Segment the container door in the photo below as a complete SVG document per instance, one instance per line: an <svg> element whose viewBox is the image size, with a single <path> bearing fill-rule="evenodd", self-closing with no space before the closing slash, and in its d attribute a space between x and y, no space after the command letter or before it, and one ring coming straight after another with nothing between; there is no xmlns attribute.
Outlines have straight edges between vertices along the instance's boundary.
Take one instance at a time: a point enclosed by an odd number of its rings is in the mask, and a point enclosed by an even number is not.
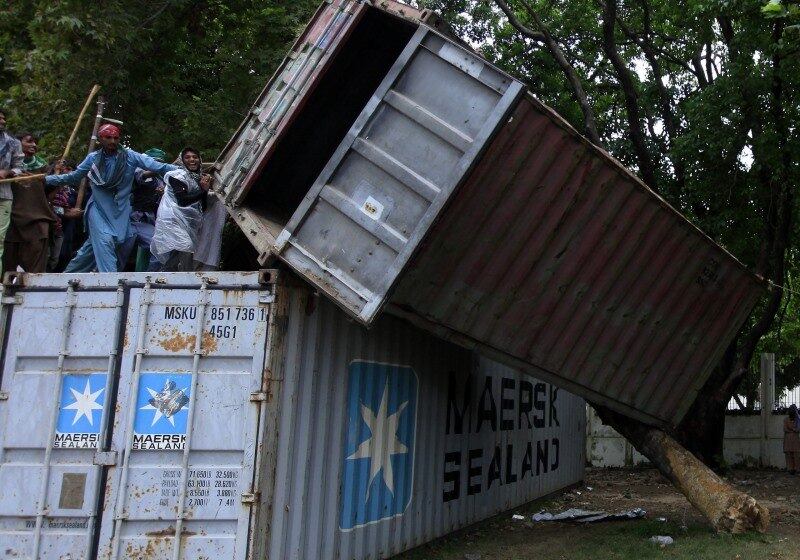
<svg viewBox="0 0 800 560"><path fill-rule="evenodd" d="M137 326L123 353L118 399L120 412L114 419L112 445L119 453L118 467L109 475L100 535L98 559L246 559L251 510L256 500L254 473L259 416L263 399L262 382L271 293L266 289L240 289L220 282L182 290L161 289L158 285L147 284L130 297Z"/></svg>
<svg viewBox="0 0 800 560"><path fill-rule="evenodd" d="M9 317L2 358L0 408L0 558L71 559L102 558L151 559L248 558L250 527L254 527L259 483L255 468L261 456L256 444L266 400L262 385L273 285L261 283L258 273L217 273L206 275L174 273L159 276L153 284L145 274L47 275L25 276L26 288L15 288L2 299Z"/></svg>
<svg viewBox="0 0 800 560"><path fill-rule="evenodd" d="M314 82L324 71L325 66L338 46L350 25L363 12L364 7L352 0L335 0L323 3L264 90L231 141L222 152L216 172L216 183L228 201L236 205L243 200L253 182L259 175L270 149L299 106L297 100L313 87Z"/></svg>
<svg viewBox="0 0 800 560"><path fill-rule="evenodd" d="M275 248L281 258L362 322L368 325L376 316L405 265L454 190L477 158L489 138L503 121L523 91L522 85L470 52L423 26L418 30L358 118L279 237Z"/></svg>
<svg viewBox="0 0 800 560"><path fill-rule="evenodd" d="M124 293L114 285L93 291L82 291L64 281L59 288L22 290L2 299L8 318L2 360L0 406L0 558L72 559L87 558L92 545L105 458L100 450L107 439L109 412L114 402L116 359L122 342L121 329L125 314Z"/></svg>

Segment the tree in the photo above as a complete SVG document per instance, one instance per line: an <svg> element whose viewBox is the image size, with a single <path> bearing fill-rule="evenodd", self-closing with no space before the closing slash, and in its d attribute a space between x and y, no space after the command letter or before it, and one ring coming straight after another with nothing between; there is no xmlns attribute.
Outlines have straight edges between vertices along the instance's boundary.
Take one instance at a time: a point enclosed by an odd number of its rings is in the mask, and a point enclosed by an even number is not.
<svg viewBox="0 0 800 560"><path fill-rule="evenodd" d="M102 2L29 0L13 2L0 10L0 105L11 111L11 130L31 130L42 135L40 146L47 155L54 156L61 152L83 102L93 83L100 83L109 102L107 115L124 121L125 142L140 151L156 145L174 155L187 144L203 151L207 158L213 158L238 126L256 96L318 4L318 0L301 0L289 3L278 0L145 0L138 2L111 0ZM79 137L88 139L92 120L88 118Z"/></svg>
<svg viewBox="0 0 800 560"><path fill-rule="evenodd" d="M794 333L792 292L782 289L797 273L795 251L797 202L794 195L800 154L798 87L798 35L791 19L797 15L797 2L745 0L627 0L428 0L425 5L443 12L461 34L491 60L528 83L534 94L559 111L590 138L640 174L646 183L769 282L770 289L727 350L678 429L668 435L601 408L601 416L642 450L663 472L689 494L703 491L682 483L704 471L691 455L679 453L681 446L712 467L721 468L725 412L728 402L751 372L756 350L787 345L787 333ZM719 528L737 529L722 519L731 503L696 503ZM744 521L740 528L759 525L760 510L737 494L735 501ZM719 483L710 471L703 474L707 487Z"/></svg>

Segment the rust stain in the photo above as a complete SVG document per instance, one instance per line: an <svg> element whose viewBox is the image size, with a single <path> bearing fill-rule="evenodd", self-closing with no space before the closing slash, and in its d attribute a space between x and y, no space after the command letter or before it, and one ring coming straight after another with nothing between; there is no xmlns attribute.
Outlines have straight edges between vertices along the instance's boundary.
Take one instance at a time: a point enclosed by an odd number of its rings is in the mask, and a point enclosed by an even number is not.
<svg viewBox="0 0 800 560"><path fill-rule="evenodd" d="M125 558L131 558L141 559L150 558L158 558L163 556L170 550L171 545L165 537L171 534L161 535L164 531L157 531L152 533L147 533L148 536L153 536L154 538L149 538L144 546L128 543L125 550ZM173 530L171 535L174 535L174 529L169 528L165 531Z"/></svg>
<svg viewBox="0 0 800 560"><path fill-rule="evenodd" d="M165 330L158 331L158 337L157 344L169 352L178 352L184 350L193 350L196 339L195 335L190 335L179 332L175 327L170 333Z"/></svg>
<svg viewBox="0 0 800 560"><path fill-rule="evenodd" d="M146 488L135 487L131 493L132 496L137 499L140 499L151 493L157 493L159 488L153 487L144 487Z"/></svg>
<svg viewBox="0 0 800 560"><path fill-rule="evenodd" d="M205 355L212 353L216 351L218 346L217 339L208 332L204 332L201 338L201 346L204 351Z"/></svg>
<svg viewBox="0 0 800 560"><path fill-rule="evenodd" d="M175 527L169 526L162 530L146 532L145 535L149 537L154 537L158 538L167 537L175 537ZM181 534L182 537L193 536L198 533L190 531L183 530Z"/></svg>
<svg viewBox="0 0 800 560"><path fill-rule="evenodd" d="M158 331L156 338L156 343L166 350L172 352L188 351L193 352L196 340L196 336L180 332L176 327L170 330L164 329ZM208 332L204 332L201 337L201 348L206 355L215 352L219 346L216 338Z"/></svg>

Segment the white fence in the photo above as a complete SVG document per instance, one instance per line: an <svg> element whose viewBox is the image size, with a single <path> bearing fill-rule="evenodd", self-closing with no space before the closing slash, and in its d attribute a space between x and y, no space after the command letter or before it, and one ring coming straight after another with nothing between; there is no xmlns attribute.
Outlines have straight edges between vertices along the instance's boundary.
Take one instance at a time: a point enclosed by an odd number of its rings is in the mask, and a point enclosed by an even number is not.
<svg viewBox="0 0 800 560"><path fill-rule="evenodd" d="M764 432L762 416L756 415L730 415L726 417L724 448L724 460L731 466L763 466L785 468L785 460L782 448L783 434L782 424L784 416L780 414L770 414L767 419L766 437L760 436ZM587 418L586 457L589 465L599 467L629 467L647 464L647 459L636 451L631 444L612 428L603 424L593 409L587 404Z"/></svg>

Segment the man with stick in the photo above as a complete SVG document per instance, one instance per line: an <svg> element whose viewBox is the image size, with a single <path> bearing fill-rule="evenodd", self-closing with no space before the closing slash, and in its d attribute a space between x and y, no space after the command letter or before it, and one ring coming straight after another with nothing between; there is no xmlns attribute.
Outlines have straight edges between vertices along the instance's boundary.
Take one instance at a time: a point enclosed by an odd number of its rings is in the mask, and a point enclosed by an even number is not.
<svg viewBox="0 0 800 560"><path fill-rule="evenodd" d="M21 143L6 131L6 112L0 108L0 180L17 176L22 173L22 164L24 157L22 150ZM2 262L3 250L6 233L10 225L13 195L10 183L0 183L0 262Z"/></svg>
<svg viewBox="0 0 800 560"><path fill-rule="evenodd" d="M117 248L130 238L131 194L135 171L138 167L161 175L178 167L158 162L149 156L121 147L119 128L112 124L105 124L98 130L98 138L101 148L89 154L83 162L71 173L46 176L46 183L51 186L78 185L83 178L88 176L92 191L86 210L85 219L89 237L64 272L90 272L96 269L100 272L118 272Z"/></svg>

